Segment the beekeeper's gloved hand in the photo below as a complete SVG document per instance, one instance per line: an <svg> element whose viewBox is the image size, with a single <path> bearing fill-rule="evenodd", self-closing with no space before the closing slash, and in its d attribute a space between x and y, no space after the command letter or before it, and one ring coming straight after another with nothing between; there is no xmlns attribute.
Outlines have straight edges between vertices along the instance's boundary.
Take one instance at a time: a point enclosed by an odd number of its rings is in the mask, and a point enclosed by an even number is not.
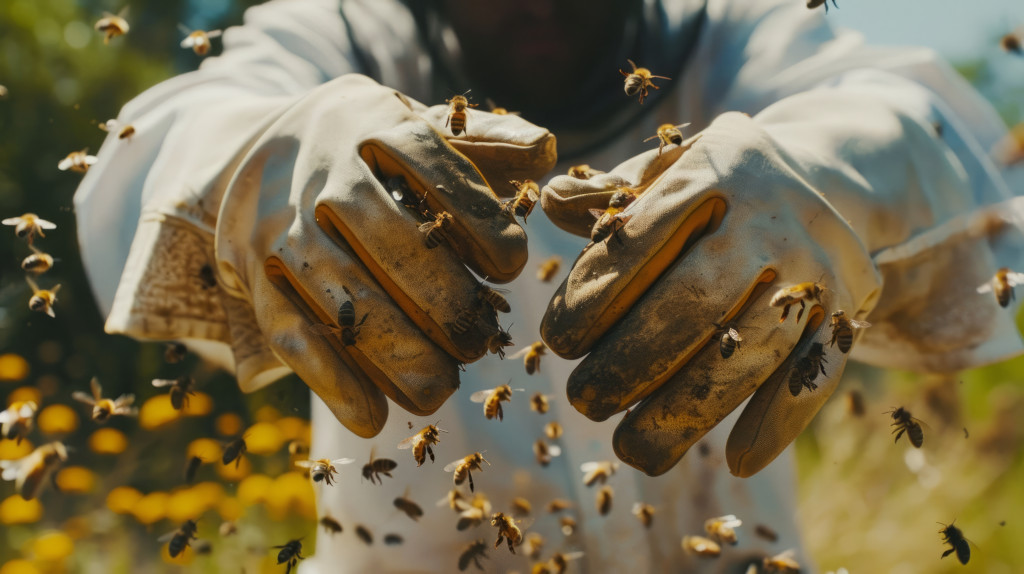
<svg viewBox="0 0 1024 574"><path fill-rule="evenodd" d="M527 261L526 234L502 209L489 184L512 191L506 180L541 177L555 164L555 138L547 131L516 117L470 111L466 131L456 139L446 127L447 106L425 107L361 75L346 75L320 86L288 106L268 124L230 173L224 190L191 202L209 210L209 203L221 202L215 226L215 261L241 388L255 389L292 370L319 395L346 427L364 438L377 434L387 418L387 397L416 415L435 411L459 385L458 363L475 361L487 352L489 338L499 333L495 313L476 293L479 284L466 267L499 283L513 279ZM428 248L421 230L421 210L452 215L440 246ZM107 329L135 332L116 301ZM386 184L399 176L416 196L397 201ZM350 332L340 328L339 309L351 300Z"/></svg>
<svg viewBox="0 0 1024 574"><path fill-rule="evenodd" d="M666 472L706 433L752 394L727 443L727 461L734 475L750 476L768 464L802 431L836 387L848 356L831 344L830 314L842 309L849 318L862 319L873 309L882 283L867 245L828 200L808 183L804 169L774 137L746 114L724 113L700 134L661 153L653 149L589 180L558 176L543 190L543 207L550 218L567 230L589 237L594 220L588 209L605 209L612 193L625 186L639 195L623 214L629 221L602 241L587 246L554 297L542 323L542 336L553 351L567 359L587 355L568 380L568 398L579 411L598 422L630 408L614 432L614 450L624 462L655 476ZM783 308L769 305L776 291L803 283L818 283L826 288L818 300L808 299L801 317L799 302L780 323ZM743 340L730 358L724 358L719 345L723 329L735 328ZM819 367L804 359L821 349L824 353Z"/></svg>

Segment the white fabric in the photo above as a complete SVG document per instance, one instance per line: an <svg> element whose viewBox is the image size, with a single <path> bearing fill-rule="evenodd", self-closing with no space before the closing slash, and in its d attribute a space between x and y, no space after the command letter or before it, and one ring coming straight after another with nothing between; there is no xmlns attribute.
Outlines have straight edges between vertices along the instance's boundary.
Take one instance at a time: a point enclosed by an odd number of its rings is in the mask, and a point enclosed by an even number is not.
<svg viewBox="0 0 1024 574"><path fill-rule="evenodd" d="M912 161L934 162L936 145L949 163L916 165L916 189L893 188L906 173L880 159L843 174L860 178L871 198L824 194L864 237L887 283L869 329L857 346L857 357L879 364L921 369L956 368L1017 354L1022 346L1011 321L1017 308L999 310L991 297L970 296L980 276L1002 265L1016 267L1021 209L985 152L1005 131L992 110L927 50L891 50L863 47L858 34L834 32L825 24L823 10L809 11L793 0L710 0L695 48L684 71L656 70L678 79L655 108L594 155L578 160L604 170L648 148L640 142L662 123L692 122L691 131L703 130L721 111L736 110L755 115L782 99L810 90L816 96L870 92L878 102L887 102L916 136L902 149ZM563 544L550 517L541 514L531 529L545 534L548 549L584 549L582 572L715 572L728 560L696 561L681 554L681 536L700 533L704 518L734 512L744 520L740 545L725 552L728 557L759 549L773 553L798 544L793 507L791 457L786 455L750 480L730 477L722 459L728 419L709 435L710 458L691 453L669 473L654 479L623 467L611 482L616 492L613 515L601 519L594 510L594 492L581 486L580 462L614 458L610 444L612 425L591 423L565 403L563 386L573 364L547 356L538 376L527 379L520 364L490 358L469 367L460 390L433 418L413 420L414 429L440 419L445 430L435 464L416 469L408 453L392 447L411 432L397 408L380 436L366 441L343 431L320 401L314 401L314 456L368 458L371 447L400 462L394 478L380 487L360 483L357 467L342 469L337 486L321 488L320 505L345 526L344 535L320 539L317 556L302 563L303 572L451 572L461 546L477 538L494 539L490 526L456 533L452 512L431 506L452 484L442 465L478 449L493 463L476 477L478 488L488 493L497 510L507 509L511 496L524 495L538 508L557 495L576 501L580 532ZM217 206L193 200L210 196L250 141L295 99L326 80L358 69L335 0L279 0L248 10L245 25L224 32L225 55L205 61L200 70L161 83L125 106L118 121L137 127L131 141L109 136L75 197L83 259L103 311L110 313L118 286L133 299L158 243L131 240L156 237L174 227L208 250ZM351 28L366 40L385 84L422 99L428 92L429 61L416 50L414 25L403 6L393 0L345 2ZM148 309L130 307L113 313L107 328L150 337L201 336L225 343L248 324L205 312L176 318L175 309L196 310L191 291L202 287L178 282L154 297L170 301L155 324ZM857 113L839 108L820 138L798 156L844 171L843 150L858 143L843 130L871 122L878 110L869 106ZM555 396L552 412L542 418L526 409L525 393L515 397L504 422L485 421L470 392L502 383L511 376L515 385ZM521 345L533 340L554 285L536 282L531 266L512 286L513 334ZM568 265L583 245L535 214L528 223L532 263L557 252ZM546 420L561 420L567 432L560 442L566 454L541 471L529 449ZM997 203L1009 230L997 242L964 230L978 229L976 208ZM411 494L428 512L417 525L393 510L389 502L411 485ZM657 506L654 529L644 532L628 510L639 499ZM528 570L522 558L492 549L487 568ZM914 325L927 316L932 333L950 325L937 348L916 337ZM781 541L773 546L752 536L753 525L762 522L780 531ZM367 548L350 533L358 522L377 533L378 544ZM756 119L783 134L788 120L769 110ZM390 530L404 535L404 546L384 548L378 540ZM893 211L894 221L872 220L872 201ZM201 305L231 306L220 292L203 295ZM964 287L956 266L966 257L974 266ZM942 139L922 136L934 121L943 123ZM961 332L971 333L960 348L953 346ZM673 14L692 2L670 2ZM178 247L161 245L172 256ZM942 255L960 248L954 259Z"/></svg>

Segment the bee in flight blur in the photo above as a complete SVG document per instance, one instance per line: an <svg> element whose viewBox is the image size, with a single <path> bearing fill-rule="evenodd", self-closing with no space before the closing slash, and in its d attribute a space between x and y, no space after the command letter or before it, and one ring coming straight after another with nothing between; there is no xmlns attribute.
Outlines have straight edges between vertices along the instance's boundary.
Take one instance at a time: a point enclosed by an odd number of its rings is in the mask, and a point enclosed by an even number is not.
<svg viewBox="0 0 1024 574"><path fill-rule="evenodd" d="M61 287L60 283L49 289L40 289L36 283L29 277L25 277L27 282L33 290L33 294L29 301L28 305L31 310L44 313L52 318L56 316L52 306L57 300L57 294Z"/></svg>
<svg viewBox="0 0 1024 574"><path fill-rule="evenodd" d="M91 418L98 423L105 423L110 417L116 415L137 416L137 409L133 405L135 397L131 394L125 394L115 399L102 398L102 388L97 377L93 377L90 382L91 396L81 391L75 391L71 397L80 402L92 406Z"/></svg>
<svg viewBox="0 0 1024 574"><path fill-rule="evenodd" d="M424 515L422 508L415 502L409 498L408 488L404 496L395 498L393 501L393 505L407 515L412 520L416 521Z"/></svg>
<svg viewBox="0 0 1024 574"><path fill-rule="evenodd" d="M161 543L167 542L169 554L172 558L176 557L184 551L196 537L197 526L195 520L187 520L176 530L166 534L157 540Z"/></svg>
<svg viewBox="0 0 1024 574"><path fill-rule="evenodd" d="M944 551L941 557L942 559L955 552L957 558L961 564L966 565L970 558L970 545L960 529L952 523L948 525L942 524L943 528L939 532L943 537L943 543L951 545L949 549Z"/></svg>
<svg viewBox="0 0 1024 574"><path fill-rule="evenodd" d="M596 507L600 515L605 516L611 511L614 494L614 491L611 486L606 484L599 489L596 495Z"/></svg>
<svg viewBox="0 0 1024 574"><path fill-rule="evenodd" d="M17 444L30 433L34 425L34 419L38 406L36 401L13 401L6 410L0 411L0 438L15 440Z"/></svg>
<svg viewBox="0 0 1024 574"><path fill-rule="evenodd" d="M109 44L110 40L115 37L124 35L129 31L130 27L126 19L128 8L127 6L116 15L112 14L108 12L104 12L104 17L97 21L94 26L94 29L104 34L104 44Z"/></svg>
<svg viewBox="0 0 1024 574"><path fill-rule="evenodd" d="M487 344L489 352L499 355L499 359L505 359L504 347L514 346L510 332L503 329L499 326L497 333L494 334L488 339Z"/></svg>
<svg viewBox="0 0 1024 574"><path fill-rule="evenodd" d="M736 528L742 525L742 521L734 515L727 515L709 519L704 524L705 530L711 537L722 543L734 545L737 543Z"/></svg>
<svg viewBox="0 0 1024 574"><path fill-rule="evenodd" d="M557 421L553 421L546 424L544 428L544 433L549 439L554 440L560 437L563 433L563 428Z"/></svg>
<svg viewBox="0 0 1024 574"><path fill-rule="evenodd" d="M328 533L332 534L337 534L343 531L342 525L335 519L329 515L325 515L320 519L319 523Z"/></svg>
<svg viewBox="0 0 1024 574"><path fill-rule="evenodd" d="M221 30L213 30L209 31L197 30L190 30L180 23L177 28L187 36L180 42L180 47L186 49L192 49L195 54L199 56L205 56L211 49L211 39L218 37L222 34Z"/></svg>
<svg viewBox="0 0 1024 574"><path fill-rule="evenodd" d="M553 458L561 455L561 448L556 445L548 445L543 439L539 439L533 444L533 449L537 462L543 467L548 466Z"/></svg>
<svg viewBox="0 0 1024 574"><path fill-rule="evenodd" d="M719 544L713 540L700 536L684 536L682 540L682 546L684 551L689 554L693 554L704 557L715 557L719 556L721 552L721 548Z"/></svg>
<svg viewBox="0 0 1024 574"><path fill-rule="evenodd" d="M418 467L424 463L428 454L433 463L436 457L431 447L440 443L440 432L447 432L434 425L428 425L415 434L403 440L398 444L397 448L403 450L411 448Z"/></svg>
<svg viewBox="0 0 1024 574"><path fill-rule="evenodd" d="M473 497L468 500L461 496L461 492L456 488L449 492L449 498L454 500L453 504L459 512L459 519L456 525L457 531L463 531L477 526L482 523L485 518L491 514L492 506L487 496L482 493L475 493Z"/></svg>
<svg viewBox="0 0 1024 574"><path fill-rule="evenodd" d="M224 448L222 458L222 464L227 465L234 461L235 467L238 468L243 456L247 451L247 446L243 436L238 438L227 444Z"/></svg>
<svg viewBox="0 0 1024 574"><path fill-rule="evenodd" d="M552 256L544 261L538 266L537 279L543 282L549 282L559 272L561 265L561 258L558 256Z"/></svg>
<svg viewBox="0 0 1024 574"><path fill-rule="evenodd" d="M122 140L131 138L136 132L136 130L134 126L130 124L121 125L116 119L112 119L98 124L99 128L109 133L117 132L117 137Z"/></svg>
<svg viewBox="0 0 1024 574"><path fill-rule="evenodd" d="M731 327L720 327L720 353L723 359L727 359L732 356L743 340L736 329Z"/></svg>
<svg viewBox="0 0 1024 574"><path fill-rule="evenodd" d="M347 286L342 286L349 299L342 303L338 312L338 327L327 325L321 323L313 325L313 329L322 335L327 335L331 334L340 336L344 346L351 346L355 344L361 327L365 322L368 316L368 312L364 314L357 324L355 320L356 314L353 301L356 298Z"/></svg>
<svg viewBox="0 0 1024 574"><path fill-rule="evenodd" d="M475 489L471 471L476 470L482 472L482 463L487 462L479 451L452 462L444 467L444 472L453 472L453 481L456 486L463 484L468 479L471 492Z"/></svg>
<svg viewBox="0 0 1024 574"><path fill-rule="evenodd" d="M477 286L476 292L479 298L487 303L497 311L508 314L511 310L511 306L503 295L504 293L508 293L508 289L501 289L490 286L485 283L486 277L484 281L480 281Z"/></svg>
<svg viewBox="0 0 1024 574"><path fill-rule="evenodd" d="M673 144L679 146L683 144L683 135L681 130L690 125L689 123L675 125L671 124L663 124L658 127L656 135L647 138L642 141L645 142L655 139L659 140L658 156L660 156L665 146Z"/></svg>
<svg viewBox="0 0 1024 574"><path fill-rule="evenodd" d="M869 322L856 320L848 318L845 312L841 310L836 310L831 316L831 323L832 333L830 345L835 346L838 342L839 350L843 353L847 353L851 349L854 335L854 329L865 328L872 326Z"/></svg>
<svg viewBox="0 0 1024 574"><path fill-rule="evenodd" d="M800 565L795 559L795 551L790 549L771 557L765 557L762 562L765 572L778 572L788 574L798 574L800 571Z"/></svg>
<svg viewBox="0 0 1024 574"><path fill-rule="evenodd" d="M531 375L539 371L541 356L544 355L547 349L545 345L542 341L536 341L529 346L525 347L509 357L515 359L521 357L524 359L524 365L527 373Z"/></svg>
<svg viewBox="0 0 1024 574"><path fill-rule="evenodd" d="M446 240L445 231L453 225L454 220L453 216L446 211L442 211L434 216L434 220L421 224L417 229L424 234L424 241L427 248L432 249L436 247Z"/></svg>
<svg viewBox="0 0 1024 574"><path fill-rule="evenodd" d="M470 397L471 401L477 403L483 403L483 411L487 419L497 418L499 421L503 420L503 409L501 403L511 401L513 391L522 391L525 389L512 389L507 383L491 389L487 389L475 392Z"/></svg>
<svg viewBox="0 0 1024 574"><path fill-rule="evenodd" d="M286 574L290 574L292 568L296 566L300 560L305 559L301 554L302 544L301 539L297 539L288 541L286 544L272 547L274 549L280 549L277 558L277 564L287 564L286 570Z"/></svg>
<svg viewBox="0 0 1024 574"><path fill-rule="evenodd" d="M449 114L444 127L450 127L453 135L457 136L466 130L467 116L467 108L476 108L480 104L470 104L465 94L469 94L469 90L461 95L456 95L446 101L449 105Z"/></svg>
<svg viewBox="0 0 1024 574"><path fill-rule="evenodd" d="M798 324L805 310L805 301L810 300L820 301L820 296L826 288L818 282L805 282L778 290L770 300L769 305L773 307L784 307L779 322L784 322L788 316L790 307L796 303L800 303L800 310L795 318Z"/></svg>
<svg viewBox="0 0 1024 574"><path fill-rule="evenodd" d="M588 488L597 483L604 485L608 479L617 471L619 465L618 462L604 461L593 461L580 464L580 469L584 474L583 482Z"/></svg>
<svg viewBox="0 0 1024 574"><path fill-rule="evenodd" d="M21 263L21 268L25 271L32 274L39 275L51 269L55 260L50 254L43 252L33 245L30 244L29 246L33 253L27 256Z"/></svg>
<svg viewBox="0 0 1024 574"><path fill-rule="evenodd" d="M635 502L632 508L632 512L638 519L645 528L650 528L654 518L655 509L652 505L640 502Z"/></svg>
<svg viewBox="0 0 1024 574"><path fill-rule="evenodd" d="M636 199L636 195L626 188L620 188L610 197L608 206L605 210L593 209L588 210L596 220L591 232L591 241L597 243L615 237L621 244L621 240L618 236L618 230L625 226L633 215L624 215L623 211Z"/></svg>
<svg viewBox="0 0 1024 574"><path fill-rule="evenodd" d="M15 233L17 237L26 239L28 244L32 245L34 238L37 234L41 237L45 237L43 230L52 230L57 228L56 224L46 220L42 219L33 213L26 213L18 217L8 218L1 221L2 225L15 226Z"/></svg>
<svg viewBox="0 0 1024 574"><path fill-rule="evenodd" d="M391 472L397 467L397 463L393 460L384 458L375 458L375 447L371 451L369 462L362 467L362 477L368 480L372 483L383 484L381 475L392 477Z"/></svg>
<svg viewBox="0 0 1024 574"><path fill-rule="evenodd" d="M592 168L587 164L578 164L570 167L567 173L569 176L576 179L587 180L594 176L605 172L602 172Z"/></svg>
<svg viewBox="0 0 1024 574"><path fill-rule="evenodd" d="M195 382L191 376L184 375L175 379L154 379L151 384L157 388L170 387L169 395L172 406L175 410L180 410L188 405L188 397L194 394L193 389Z"/></svg>
<svg viewBox="0 0 1024 574"><path fill-rule="evenodd" d="M315 460L300 460L295 462L296 466L303 468L308 469L310 476L314 483L323 482L330 487L333 483L334 477L337 472L336 466L353 463L356 459L348 458L328 459L324 458Z"/></svg>
<svg viewBox="0 0 1024 574"><path fill-rule="evenodd" d="M540 414L545 414L549 411L550 405L550 396L542 394L538 392L531 397L530 404L530 409Z"/></svg>
<svg viewBox="0 0 1024 574"><path fill-rule="evenodd" d="M17 460L0 460L0 477L4 480L14 480L16 489L24 500L35 499L52 474L68 457L67 449L62 442L52 442L40 446L35 449L27 456Z"/></svg>
<svg viewBox="0 0 1024 574"><path fill-rule="evenodd" d="M1024 283L1024 273L1020 273L1012 271L1008 268L1004 267L999 269L991 280L983 284L975 290L980 293L994 292L997 302L1004 308L1008 306L1011 300L1015 299L1014 287Z"/></svg>
<svg viewBox="0 0 1024 574"><path fill-rule="evenodd" d="M60 171L69 171L85 174L91 166L95 164L98 160L96 156L88 154L88 148L78 151L74 151L70 153L57 164Z"/></svg>
<svg viewBox="0 0 1024 574"><path fill-rule="evenodd" d="M463 549L458 558L458 565L459 571L466 571L471 564L481 571L485 570L479 559L483 558L486 559L487 545L485 541L481 539L473 542L468 545Z"/></svg>
<svg viewBox="0 0 1024 574"><path fill-rule="evenodd" d="M811 391L815 390L818 386L814 382L819 372L823 375L827 375L824 365L827 361L824 356L825 352L823 342L814 342L806 355L797 360L794 368L790 371L788 385L793 396L798 396L804 387Z"/></svg>
<svg viewBox="0 0 1024 574"><path fill-rule="evenodd" d="M514 197L503 202L502 212L511 217L520 216L525 224L536 203L540 198L540 189L537 183L528 179L523 181L517 180L510 180L510 183L515 187L517 191Z"/></svg>
<svg viewBox="0 0 1024 574"><path fill-rule="evenodd" d="M506 540L510 553L515 554L515 546L520 545L523 540L523 536L522 531L514 518L501 512L497 512L492 515L491 521L491 525L498 529L498 535L494 545L495 549L499 547L503 540Z"/></svg>
<svg viewBox="0 0 1024 574"><path fill-rule="evenodd" d="M552 574L563 574L568 570L569 562L582 558L585 553L578 551L577 552L565 553L555 552L545 565L543 572L549 572ZM536 570L535 572L531 574L536 574Z"/></svg>
<svg viewBox="0 0 1024 574"><path fill-rule="evenodd" d="M197 456L191 456L187 462L185 472L185 480L187 484L191 484L193 481L197 472L203 461L201 457Z"/></svg>
<svg viewBox="0 0 1024 574"><path fill-rule="evenodd" d="M891 426L896 428L892 431L896 436L893 443L898 441L904 433L906 433L912 445L917 448L921 448L923 444L923 435L922 422L911 415L910 411L902 407L898 407L885 413L891 415L893 422Z"/></svg>
<svg viewBox="0 0 1024 574"><path fill-rule="evenodd" d="M659 89L659 87L653 83L653 79L661 79L670 80L671 78L652 74L647 68L637 67L635 63L631 60L627 60L632 68L632 72L627 73L620 69L620 73L625 77L624 89L626 96L633 96L639 94L639 103L643 104L645 99L648 95L648 88Z"/></svg>
<svg viewBox="0 0 1024 574"><path fill-rule="evenodd" d="M363 525L357 524L355 528L355 532L358 538L364 543L368 545L372 545L373 541L373 536L369 529Z"/></svg>
<svg viewBox="0 0 1024 574"><path fill-rule="evenodd" d="M1021 33L1013 32L1009 33L1003 36L1000 41L1000 46L1005 52L1012 53L1019 55L1024 55L1024 48L1022 48L1022 44L1021 35L1024 31L1020 32Z"/></svg>

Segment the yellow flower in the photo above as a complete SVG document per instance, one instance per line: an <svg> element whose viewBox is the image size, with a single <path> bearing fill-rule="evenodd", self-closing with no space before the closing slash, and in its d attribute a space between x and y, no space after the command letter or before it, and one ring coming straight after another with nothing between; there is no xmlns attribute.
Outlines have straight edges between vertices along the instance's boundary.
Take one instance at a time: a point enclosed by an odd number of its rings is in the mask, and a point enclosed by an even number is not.
<svg viewBox="0 0 1024 574"><path fill-rule="evenodd" d="M223 520L228 521L235 521L241 518L244 513L244 507L238 498L228 497L222 500L218 506L217 510Z"/></svg>
<svg viewBox="0 0 1024 574"><path fill-rule="evenodd" d="M69 557L73 553L74 547L74 543L70 536L62 532L56 531L50 531L40 535L31 544L31 552L37 560L48 562L54 562L61 561Z"/></svg>
<svg viewBox="0 0 1024 574"><path fill-rule="evenodd" d="M19 495L13 495L0 502L0 522L7 525L22 524L28 524L36 522L41 518L43 509L41 504L38 499L34 499L26 501Z"/></svg>
<svg viewBox="0 0 1024 574"><path fill-rule="evenodd" d="M127 448L128 441L124 433L116 429L108 427L104 427L98 429L91 434L89 440L89 447L95 454L105 454L114 455L119 454Z"/></svg>
<svg viewBox="0 0 1024 574"><path fill-rule="evenodd" d="M290 511L296 512L306 517L315 518L316 513L315 502L315 496L311 482L304 474L296 472L286 472L275 479L274 483L267 493L265 504L271 517L275 519L281 519Z"/></svg>
<svg viewBox="0 0 1024 574"><path fill-rule="evenodd" d="M252 470L252 465L248 458L243 455L238 460L234 461L227 465L222 464L219 459L215 464L218 475L224 480L230 482L236 482L244 478L250 474Z"/></svg>
<svg viewBox="0 0 1024 574"><path fill-rule="evenodd" d="M113 512L120 514L126 514L131 513L133 508L143 497L142 493L133 488L125 486L119 486L111 490L106 499L107 507Z"/></svg>
<svg viewBox="0 0 1024 574"><path fill-rule="evenodd" d="M171 493L168 500L166 508L166 518L174 524L180 524L190 519L195 520L207 509L204 498L200 496L191 488L186 488Z"/></svg>
<svg viewBox="0 0 1024 574"><path fill-rule="evenodd" d="M190 460L193 456L197 456L205 462L212 462L221 460L223 452L223 446L215 440L208 438L200 438L194 440L187 446L186 457Z"/></svg>
<svg viewBox="0 0 1024 574"><path fill-rule="evenodd" d="M269 491L273 487L274 480L266 475L258 474L254 474L247 477L240 482L237 488L236 494L238 498L243 504L248 505L254 504L265 500Z"/></svg>
<svg viewBox="0 0 1024 574"><path fill-rule="evenodd" d="M0 574L41 574L40 570L33 565L30 561L22 559L14 559L0 566Z"/></svg>
<svg viewBox="0 0 1024 574"><path fill-rule="evenodd" d="M248 452L252 454L267 455L273 454L279 450L283 444L284 438L279 429L271 423L261 422L251 426L245 431L244 436Z"/></svg>
<svg viewBox="0 0 1024 574"><path fill-rule="evenodd" d="M311 435L309 421L298 417L285 417L276 421L275 424L281 432L285 440L300 440L306 444L310 444Z"/></svg>
<svg viewBox="0 0 1024 574"><path fill-rule="evenodd" d="M207 394L200 392L196 392L190 396L187 404L182 410L182 415L191 417L208 415L212 411L213 405L212 398Z"/></svg>
<svg viewBox="0 0 1024 574"><path fill-rule="evenodd" d="M58 488L62 493L75 494L84 494L90 492L94 489L96 481L95 474L87 468L80 466L69 466L59 470L56 476L56 481Z"/></svg>
<svg viewBox="0 0 1024 574"><path fill-rule="evenodd" d="M241 417L235 413L224 413L217 417L215 423L216 432L222 436L233 437L241 433L243 423Z"/></svg>
<svg viewBox="0 0 1024 574"><path fill-rule="evenodd" d="M140 427L147 430L153 430L166 425L176 420L181 417L181 413L177 410L173 408L168 394L161 394L152 397L144 402L140 408L138 418Z"/></svg>
<svg viewBox="0 0 1024 574"><path fill-rule="evenodd" d="M16 354L10 353L0 355L0 381L7 382L16 382L25 379L29 373L29 364L24 358Z"/></svg>
<svg viewBox="0 0 1024 574"><path fill-rule="evenodd" d="M26 402L30 401L34 402L38 405L42 403L42 393L37 387L31 386L23 386L15 389L7 396L7 406L9 406L15 402Z"/></svg>
<svg viewBox="0 0 1024 574"><path fill-rule="evenodd" d="M16 460L29 455L34 448L32 442L26 439L21 441L19 445L16 440L6 439L0 439L0 460Z"/></svg>
<svg viewBox="0 0 1024 574"><path fill-rule="evenodd" d="M256 410L254 417L257 422L262 422L271 423L276 421L281 417L281 413L276 408L271 405L264 405Z"/></svg>
<svg viewBox="0 0 1024 574"><path fill-rule="evenodd" d="M78 415L71 407L61 404L53 404L43 409L37 416L37 425L41 432L45 434L65 434L70 433L77 429L79 425L79 419Z"/></svg>
<svg viewBox="0 0 1024 574"><path fill-rule="evenodd" d="M150 525L162 519L166 516L167 507L170 497L166 492L154 492L141 497L132 508L131 512L138 522L145 525Z"/></svg>

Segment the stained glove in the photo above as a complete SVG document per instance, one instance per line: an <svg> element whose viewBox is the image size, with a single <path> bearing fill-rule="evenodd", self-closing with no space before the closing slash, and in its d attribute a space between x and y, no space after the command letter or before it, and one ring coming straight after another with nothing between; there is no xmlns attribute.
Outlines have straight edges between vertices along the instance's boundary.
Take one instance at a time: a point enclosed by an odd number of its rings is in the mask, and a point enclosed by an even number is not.
<svg viewBox="0 0 1024 574"><path fill-rule="evenodd" d="M732 113L720 116L707 129L680 145L642 153L606 173L586 180L556 176L543 191L542 204L549 217L562 228L589 237L596 220L589 210L605 210L613 193L622 190L635 197L602 240L588 244L553 298L542 323L542 337L554 352L569 359L587 355L566 383L569 399L577 410L597 422L630 408L614 432L614 450L623 461L653 476L666 472L710 429L750 396L727 442L727 459L732 473L747 477L765 466L800 433L833 391L843 371L847 355L831 344L830 314L841 309L849 319L862 320L875 305L882 281L865 245L851 226L806 179L802 170L776 141L748 116ZM784 307L770 304L780 291L805 283L825 289L794 304L785 320L780 320ZM727 359L722 344L731 327L743 340Z"/></svg>

